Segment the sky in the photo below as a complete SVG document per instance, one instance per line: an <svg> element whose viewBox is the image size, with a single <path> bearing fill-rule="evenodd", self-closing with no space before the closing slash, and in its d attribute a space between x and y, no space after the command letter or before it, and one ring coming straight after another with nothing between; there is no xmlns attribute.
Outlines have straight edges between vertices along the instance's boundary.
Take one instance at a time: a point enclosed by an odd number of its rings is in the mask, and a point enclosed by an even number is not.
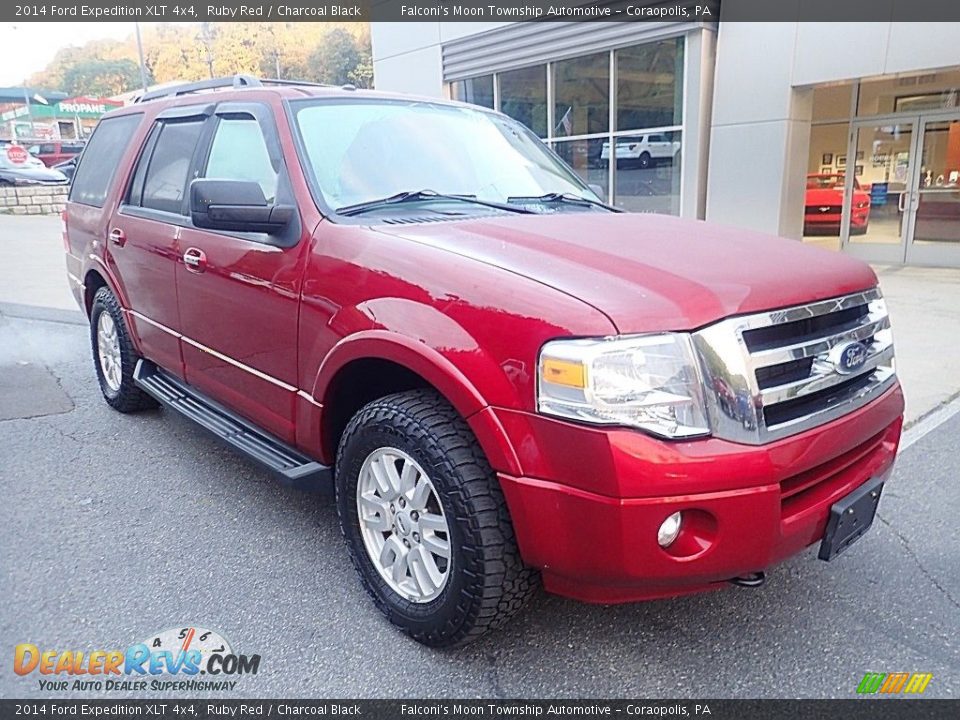
<svg viewBox="0 0 960 720"><path fill-rule="evenodd" d="M0 23L0 87L21 85L25 78L44 68L60 47L79 46L91 40L105 38L124 39L134 33L134 22L28 22L24 23ZM150 23L141 23L142 27Z"/></svg>

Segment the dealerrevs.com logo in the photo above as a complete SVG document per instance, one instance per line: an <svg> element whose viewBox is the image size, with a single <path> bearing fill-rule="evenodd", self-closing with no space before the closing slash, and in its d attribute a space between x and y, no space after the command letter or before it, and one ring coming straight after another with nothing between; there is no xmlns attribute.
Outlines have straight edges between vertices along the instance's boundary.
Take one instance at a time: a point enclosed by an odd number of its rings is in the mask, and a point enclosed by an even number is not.
<svg viewBox="0 0 960 720"><path fill-rule="evenodd" d="M226 639L215 631L195 626L186 626L157 633L123 650L76 650L42 649L37 644L23 643L16 646L14 652L14 672L21 676L37 676L40 691L230 691L237 685L236 676L258 674L261 658L260 654L248 655L235 653Z"/></svg>

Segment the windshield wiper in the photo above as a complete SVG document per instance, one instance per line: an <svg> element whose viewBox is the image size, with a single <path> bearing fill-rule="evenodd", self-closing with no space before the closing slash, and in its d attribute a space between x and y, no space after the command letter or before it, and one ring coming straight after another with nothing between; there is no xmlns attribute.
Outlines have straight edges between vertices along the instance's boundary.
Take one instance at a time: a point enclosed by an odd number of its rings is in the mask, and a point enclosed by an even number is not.
<svg viewBox="0 0 960 720"><path fill-rule="evenodd" d="M533 210L508 204L482 200L470 195L450 194L437 193L431 190L420 190L418 191L405 191L387 197L341 207L336 210L338 215L352 216L398 204L436 200L461 202L493 208L509 212L527 214L536 214Z"/></svg>
<svg viewBox="0 0 960 720"><path fill-rule="evenodd" d="M513 203L567 204L585 207L596 207L615 212L624 212L620 209L602 202L593 200L570 193L551 192L540 196L513 196L507 198L508 202Z"/></svg>

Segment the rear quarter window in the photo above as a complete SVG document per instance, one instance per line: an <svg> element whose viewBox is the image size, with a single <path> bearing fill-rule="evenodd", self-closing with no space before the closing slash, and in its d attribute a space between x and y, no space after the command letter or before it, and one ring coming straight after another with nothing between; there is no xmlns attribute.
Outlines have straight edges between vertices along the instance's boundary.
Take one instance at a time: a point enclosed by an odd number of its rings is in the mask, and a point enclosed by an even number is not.
<svg viewBox="0 0 960 720"><path fill-rule="evenodd" d="M76 171L69 196L70 201L102 208L107 194L117 172L120 160L142 119L141 113L104 119L100 122L86 146Z"/></svg>

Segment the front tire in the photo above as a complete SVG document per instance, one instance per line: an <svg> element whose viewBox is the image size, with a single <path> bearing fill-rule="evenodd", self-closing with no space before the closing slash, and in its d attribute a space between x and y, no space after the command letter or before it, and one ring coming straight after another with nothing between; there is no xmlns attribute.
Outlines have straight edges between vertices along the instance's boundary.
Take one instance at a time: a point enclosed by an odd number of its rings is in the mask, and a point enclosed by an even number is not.
<svg viewBox="0 0 960 720"><path fill-rule="evenodd" d="M340 441L336 467L337 503L341 526L353 562L366 590L389 620L418 642L435 647L462 645L503 624L524 605L537 586L537 572L525 566L520 557L506 504L494 473L465 421L442 397L427 389L389 395L365 405L351 420Z"/></svg>
<svg viewBox="0 0 960 720"><path fill-rule="evenodd" d="M133 371L139 358L133 345L123 317L122 309L114 294L106 287L101 287L94 296L90 316L91 343L95 368L100 389L106 402L117 411L125 413L156 407L156 402L133 382Z"/></svg>

